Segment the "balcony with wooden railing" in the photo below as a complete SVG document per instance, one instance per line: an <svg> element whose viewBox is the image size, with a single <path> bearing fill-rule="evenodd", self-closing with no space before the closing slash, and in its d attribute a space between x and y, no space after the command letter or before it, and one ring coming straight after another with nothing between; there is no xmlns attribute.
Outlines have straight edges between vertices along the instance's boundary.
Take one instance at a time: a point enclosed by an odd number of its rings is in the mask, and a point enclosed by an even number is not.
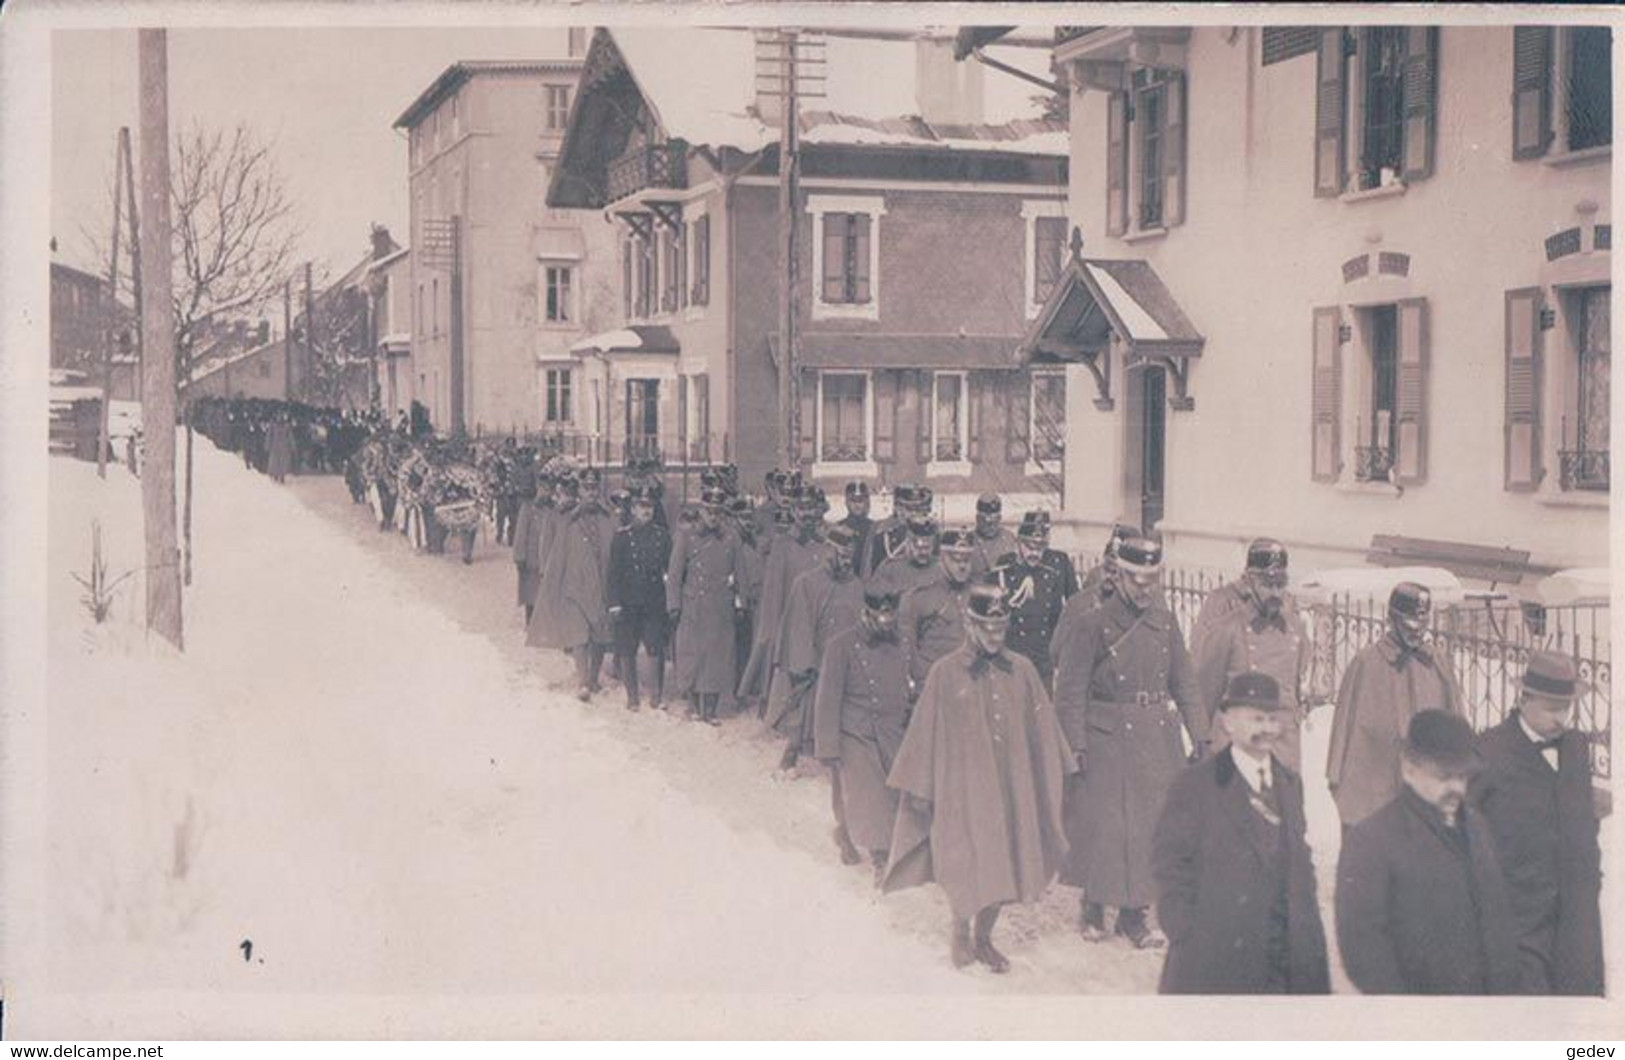
<svg viewBox="0 0 1625 1060"><path fill-rule="evenodd" d="M681 190L687 188L686 144L678 139L635 148L610 163L607 180L607 201L615 202L648 189Z"/></svg>

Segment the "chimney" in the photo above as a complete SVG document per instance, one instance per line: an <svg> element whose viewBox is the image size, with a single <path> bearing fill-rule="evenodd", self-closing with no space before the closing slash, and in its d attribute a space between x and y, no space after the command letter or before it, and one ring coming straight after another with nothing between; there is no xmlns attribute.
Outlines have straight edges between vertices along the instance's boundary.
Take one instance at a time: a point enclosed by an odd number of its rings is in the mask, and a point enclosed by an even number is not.
<svg viewBox="0 0 1625 1060"><path fill-rule="evenodd" d="M929 36L915 41L915 95L919 116L929 124L973 124L983 122L983 66L970 58L962 62L954 60L952 36Z"/></svg>
<svg viewBox="0 0 1625 1060"><path fill-rule="evenodd" d="M387 227L380 224L372 224L371 233L372 258L375 260L383 258L394 252L398 248L391 236Z"/></svg>

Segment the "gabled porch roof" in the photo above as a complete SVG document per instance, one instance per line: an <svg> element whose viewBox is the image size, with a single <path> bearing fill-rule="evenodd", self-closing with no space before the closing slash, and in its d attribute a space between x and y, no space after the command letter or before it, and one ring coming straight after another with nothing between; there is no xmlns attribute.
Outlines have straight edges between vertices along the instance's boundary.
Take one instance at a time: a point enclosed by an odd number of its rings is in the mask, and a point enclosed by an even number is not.
<svg viewBox="0 0 1625 1060"><path fill-rule="evenodd" d="M1075 259L1069 263L1020 345L1027 359L1080 360L1105 349L1114 334L1134 357L1200 356L1204 341L1151 265L1145 261L1122 259Z"/></svg>

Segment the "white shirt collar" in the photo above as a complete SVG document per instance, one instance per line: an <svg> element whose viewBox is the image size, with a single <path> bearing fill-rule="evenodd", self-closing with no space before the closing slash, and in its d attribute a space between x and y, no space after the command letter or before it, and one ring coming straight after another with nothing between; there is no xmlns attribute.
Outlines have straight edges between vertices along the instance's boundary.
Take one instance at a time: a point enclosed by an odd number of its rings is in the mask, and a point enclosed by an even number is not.
<svg viewBox="0 0 1625 1060"><path fill-rule="evenodd" d="M1544 742L1545 738L1536 733L1528 724L1520 712L1517 716L1519 725L1526 737L1533 743L1539 744Z"/></svg>
<svg viewBox="0 0 1625 1060"><path fill-rule="evenodd" d="M1233 761L1239 773L1255 793L1260 793L1264 784L1272 781L1271 759L1268 755L1261 759L1256 758L1232 743L1230 749Z"/></svg>

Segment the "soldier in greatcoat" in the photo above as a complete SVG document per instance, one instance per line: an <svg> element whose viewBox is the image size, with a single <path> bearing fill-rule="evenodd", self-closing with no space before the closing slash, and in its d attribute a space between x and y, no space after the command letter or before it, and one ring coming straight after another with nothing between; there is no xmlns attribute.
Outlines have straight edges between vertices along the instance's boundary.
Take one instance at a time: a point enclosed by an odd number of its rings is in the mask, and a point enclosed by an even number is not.
<svg viewBox="0 0 1625 1060"><path fill-rule="evenodd" d="M679 694L690 700L695 718L717 726L720 700L734 689L735 614L737 581L744 567L744 546L736 532L726 525L729 497L719 486L703 490L697 528L679 533L673 546L667 578L667 609L676 631L673 681Z"/></svg>
<svg viewBox="0 0 1625 1060"><path fill-rule="evenodd" d="M1109 938L1107 909L1119 910L1115 930L1139 948L1160 948L1167 939L1145 914L1155 897L1150 865L1153 829L1165 793L1186 760L1181 724L1198 754L1208 741L1207 720L1181 633L1159 590L1163 554L1160 537L1143 535L1123 540L1117 549L1118 589L1109 600L1079 620L1062 652L1063 663L1055 678L1055 706L1077 760L1079 776L1067 794L1067 822L1072 852L1061 879L1083 889L1082 935L1090 942Z"/></svg>
<svg viewBox="0 0 1625 1060"><path fill-rule="evenodd" d="M1274 752L1295 771L1301 769L1301 727L1304 715L1301 694L1310 659L1311 645L1295 601L1288 591L1288 554L1282 543L1263 537L1250 543L1242 577L1209 595L1196 622L1192 648L1200 692L1211 717L1229 679L1242 672L1257 671L1269 674L1277 683L1286 706L1279 718L1284 730ZM1225 736L1223 726L1214 727L1214 750L1222 746ZM1221 593L1233 603L1214 603Z"/></svg>
<svg viewBox="0 0 1625 1060"><path fill-rule="evenodd" d="M868 851L878 874L884 870L897 808L897 796L885 783L906 731L909 702L907 665L897 633L898 599L895 593L866 591L857 624L831 636L821 658L813 706L813 754L830 768L837 833L846 835L846 845Z"/></svg>
<svg viewBox="0 0 1625 1060"><path fill-rule="evenodd" d="M1600 792L1591 781L1591 738L1572 728L1575 698L1581 687L1573 658L1539 650L1529 657L1516 708L1502 723L1479 735L1477 747L1485 767L1474 779L1469 795L1493 836L1509 894L1518 962L1520 994L1602 996L1605 988L1600 900L1602 870L1599 838Z"/></svg>
<svg viewBox="0 0 1625 1060"><path fill-rule="evenodd" d="M1117 567L1116 550L1120 542L1139 533L1138 529L1125 522L1118 522L1112 527L1103 551L1102 561L1090 570L1081 581L1078 592L1067 600L1051 638L1050 649L1052 669L1058 671L1062 661L1061 652L1063 646L1072 642L1072 629L1082 616L1097 608L1116 592Z"/></svg>
<svg viewBox="0 0 1625 1060"><path fill-rule="evenodd" d="M932 665L965 642L965 611L973 582L974 546L972 531L959 527L940 531L938 550L938 574L934 579L913 589L903 596L898 620L899 636L907 663L911 698L918 694Z"/></svg>
<svg viewBox="0 0 1625 1060"><path fill-rule="evenodd" d="M860 570L860 576L872 577L886 561L899 557L905 557L910 547L909 519L914 516L930 517L934 497L929 487L913 484L899 484L893 492L893 506L891 515L871 528L868 558Z"/></svg>
<svg viewBox="0 0 1625 1060"><path fill-rule="evenodd" d="M935 880L945 891L953 919L950 954L956 968L977 960L997 974L1009 971L1009 960L993 945L992 932L1003 904L1036 901L1054 878L1068 850L1061 809L1065 779L1075 766L1047 693L1028 659L1005 649L1010 610L997 583L975 586L968 605L967 642L938 661L930 670L887 781L901 795L884 886L887 891Z"/></svg>
<svg viewBox="0 0 1625 1060"><path fill-rule="evenodd" d="M812 734L811 708L821 655L831 636L856 624L863 605L863 584L853 569L855 536L849 527L837 525L828 528L823 553L824 563L798 576L790 588L777 639L778 653L768 699L766 721L789 738L779 769L792 769L802 753L811 750ZM849 863L860 859L843 834L836 837Z"/></svg>
<svg viewBox="0 0 1625 1060"><path fill-rule="evenodd" d="M1518 987L1518 962L1514 923L1496 845L1488 824L1466 798L1471 777L1482 764L1474 748L1471 726L1457 714L1429 708L1410 717L1402 749L1400 790L1385 806L1347 827L1338 863L1335 902L1338 941L1345 970L1356 987L1364 994L1477 995L1514 993Z"/></svg>
<svg viewBox="0 0 1625 1060"><path fill-rule="evenodd" d="M935 579L938 572L935 553L939 531L938 523L929 515L914 513L908 518L906 547L903 552L884 561L868 580L873 586L902 595Z"/></svg>
<svg viewBox="0 0 1625 1060"><path fill-rule="evenodd" d="M1024 517L1017 534L1017 550L996 558L992 570L1009 595L1013 613L1008 643L1010 649L1024 655L1035 664L1047 688L1051 684L1052 670L1049 646L1066 600L1078 591L1075 569L1066 554L1048 547L1050 530L1049 513L1045 511L1028 511Z"/></svg>
<svg viewBox="0 0 1625 1060"><path fill-rule="evenodd" d="M1018 545L1016 535L1002 524L1002 500L997 493L987 492L978 497L975 507L975 540L973 572L978 575L991 569L1002 557L1016 552Z"/></svg>
<svg viewBox="0 0 1625 1060"><path fill-rule="evenodd" d="M1220 697L1217 725L1228 732L1227 749L1185 769L1170 788L1154 833L1153 864L1159 922L1170 938L1159 989L1166 994L1324 994L1330 992L1327 947L1318 906L1313 863L1307 840L1303 782L1273 751L1280 738L1282 717L1290 708L1273 677L1261 672L1245 672L1230 679Z"/></svg>
<svg viewBox="0 0 1625 1060"><path fill-rule="evenodd" d="M1400 790L1400 754L1410 718L1424 710L1441 709L1457 714L1463 713L1451 669L1429 646L1427 636L1431 615L1431 595L1424 585L1403 581L1392 590L1388 604L1389 628L1383 637L1357 654L1345 672L1337 697L1328 753L1327 780L1345 827L1383 808Z"/></svg>
<svg viewBox="0 0 1625 1060"><path fill-rule="evenodd" d="M759 607L765 564L766 544L758 539L754 505L750 497L736 496L730 499L729 512L730 524L738 534L744 547L741 570L737 580L736 593L739 603L735 618L735 636L736 690L742 681L754 638L754 626Z"/></svg>
<svg viewBox="0 0 1625 1060"><path fill-rule="evenodd" d="M870 515L871 494L867 482L855 480L847 482L844 488L844 496L847 513L838 523L853 530L855 537L854 553L860 565L868 555L870 537L875 525ZM860 577L868 572L860 570Z"/></svg>
<svg viewBox="0 0 1625 1060"><path fill-rule="evenodd" d="M608 591L609 614L615 624L616 650L629 710L636 711L640 704L639 646L652 658L652 706L662 707L667 616L666 577L673 548L670 534L653 519L657 501L652 489L643 487L629 496L630 523L616 531L611 544Z"/></svg>
<svg viewBox="0 0 1625 1060"><path fill-rule="evenodd" d="M517 596L527 624L533 613L541 576L539 539L553 506L553 480L551 474L539 473L532 476L534 496L520 507L513 538L513 554L517 575Z"/></svg>
<svg viewBox="0 0 1625 1060"><path fill-rule="evenodd" d="M776 536L766 557L751 655L738 686L740 699L761 698L765 700L770 691L779 649L777 640L793 579L822 563L826 547L823 540L823 503L821 494L803 488L795 498L796 524L792 533Z"/></svg>
<svg viewBox="0 0 1625 1060"><path fill-rule="evenodd" d="M615 640L606 597L609 555L615 528L615 520L601 497L601 474L590 467L579 474L576 505L560 515L549 543L536 607L527 636L527 644L569 651L575 662L579 685L577 697L585 702L599 691L603 657Z"/></svg>

